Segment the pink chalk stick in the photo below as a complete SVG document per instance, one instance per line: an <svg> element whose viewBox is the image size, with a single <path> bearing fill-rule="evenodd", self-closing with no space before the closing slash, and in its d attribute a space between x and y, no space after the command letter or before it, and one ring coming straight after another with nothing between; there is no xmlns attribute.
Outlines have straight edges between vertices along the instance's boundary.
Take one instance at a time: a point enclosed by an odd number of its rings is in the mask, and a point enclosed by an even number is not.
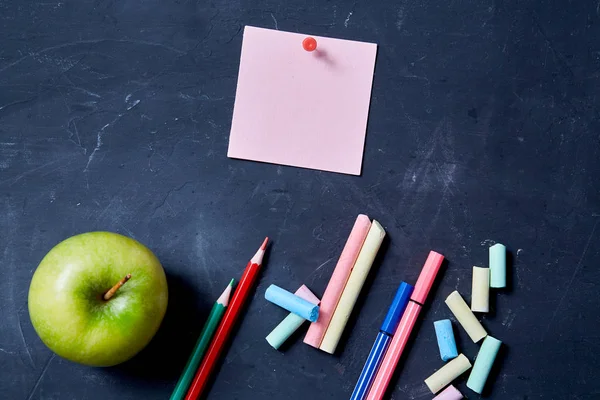
<svg viewBox="0 0 600 400"><path fill-rule="evenodd" d="M294 294L303 299L308 301L313 304L318 305L319 305L320 301L317 296L304 285L302 285L302 286L298 288Z"/></svg>
<svg viewBox="0 0 600 400"><path fill-rule="evenodd" d="M460 391L455 388L454 386L450 385L444 390L431 400L459 400L464 398Z"/></svg>
<svg viewBox="0 0 600 400"><path fill-rule="evenodd" d="M310 325L309 329L304 339L304 343L314 347L319 348L349 277L366 237L371 225L368 215L359 214L332 275L322 298L320 307L318 320Z"/></svg>

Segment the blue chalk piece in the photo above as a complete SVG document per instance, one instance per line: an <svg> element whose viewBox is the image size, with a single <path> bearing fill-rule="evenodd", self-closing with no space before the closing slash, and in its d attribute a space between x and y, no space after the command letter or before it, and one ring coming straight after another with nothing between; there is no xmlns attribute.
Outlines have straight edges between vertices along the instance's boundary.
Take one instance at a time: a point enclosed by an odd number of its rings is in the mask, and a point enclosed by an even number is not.
<svg viewBox="0 0 600 400"><path fill-rule="evenodd" d="M390 335L394 334L401 318L407 305L414 288L412 285L402 282L396 293L392 303L389 308L386 316L381 326L380 331L384 332Z"/></svg>
<svg viewBox="0 0 600 400"><path fill-rule="evenodd" d="M312 322L317 321L319 313L319 307L314 304L307 301L275 285L270 285L265 294L265 299L303 318Z"/></svg>
<svg viewBox="0 0 600 400"><path fill-rule="evenodd" d="M454 336L451 322L449 319L434 321L434 326L441 358L444 362L454 358L458 356L458 354Z"/></svg>

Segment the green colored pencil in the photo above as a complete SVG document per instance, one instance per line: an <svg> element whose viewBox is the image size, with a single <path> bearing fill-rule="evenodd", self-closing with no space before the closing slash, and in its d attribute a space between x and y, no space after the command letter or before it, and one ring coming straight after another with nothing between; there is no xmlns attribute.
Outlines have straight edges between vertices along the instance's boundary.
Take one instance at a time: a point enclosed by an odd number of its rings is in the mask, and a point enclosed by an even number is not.
<svg viewBox="0 0 600 400"><path fill-rule="evenodd" d="M199 338L178 382L169 400L180 400L184 399L190 384L209 344L220 321L223 316L228 305L234 281L233 278L229 284L213 306L205 324L202 330Z"/></svg>

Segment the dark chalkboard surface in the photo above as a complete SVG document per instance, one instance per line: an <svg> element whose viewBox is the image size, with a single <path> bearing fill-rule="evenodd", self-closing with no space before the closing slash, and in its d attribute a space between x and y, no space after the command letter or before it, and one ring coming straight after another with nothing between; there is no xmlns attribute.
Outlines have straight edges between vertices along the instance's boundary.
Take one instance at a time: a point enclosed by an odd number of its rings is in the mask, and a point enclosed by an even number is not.
<svg viewBox="0 0 600 400"><path fill-rule="evenodd" d="M208 397L212 399L272 399L348 398L399 280L414 282L430 248L443 253L448 259L394 382L393 399L431 399L422 379L441 366L432 321L451 316L443 300L455 288L470 300L471 265L487 265L488 245L501 241L510 249L510 289L493 293L493 310L482 319L489 332L506 343L488 390L489 399L600 399L598 336L600 225L600 8L596 1L307 1L44 1L0 1L0 398L13 399L167 399L214 300L231 277L237 277L266 234L274 240L255 295L218 370ZM226 153L238 69L242 27L248 25L379 43L362 176L357 177L228 159ZM55 357L39 340L30 323L27 308L28 283L38 263L52 246L75 233L105 229L129 235L148 245L162 261L169 278L170 303L162 328L151 344L137 357L122 366L104 369L84 367ZM303 282L321 296L356 215L361 212L379 220L389 235L337 355L330 356L302 344L300 335L280 352L272 350L263 338L287 313L262 299L267 286L273 283L294 291ZM459 348L472 360L478 349L459 328ZM471 398L479 398L465 387L463 376L457 386Z"/></svg>

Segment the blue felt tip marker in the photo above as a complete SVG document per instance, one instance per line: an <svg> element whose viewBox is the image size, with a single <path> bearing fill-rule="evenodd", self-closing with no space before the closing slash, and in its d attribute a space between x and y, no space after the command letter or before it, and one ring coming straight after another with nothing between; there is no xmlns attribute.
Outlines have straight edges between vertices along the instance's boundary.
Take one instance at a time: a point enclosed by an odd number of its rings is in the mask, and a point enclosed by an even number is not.
<svg viewBox="0 0 600 400"><path fill-rule="evenodd" d="M396 293L392 303L389 308L386 316L380 328L378 335L368 357L352 394L350 400L359 400L366 399L371 385L376 375L378 369L407 305L414 288L412 285L402 282Z"/></svg>

